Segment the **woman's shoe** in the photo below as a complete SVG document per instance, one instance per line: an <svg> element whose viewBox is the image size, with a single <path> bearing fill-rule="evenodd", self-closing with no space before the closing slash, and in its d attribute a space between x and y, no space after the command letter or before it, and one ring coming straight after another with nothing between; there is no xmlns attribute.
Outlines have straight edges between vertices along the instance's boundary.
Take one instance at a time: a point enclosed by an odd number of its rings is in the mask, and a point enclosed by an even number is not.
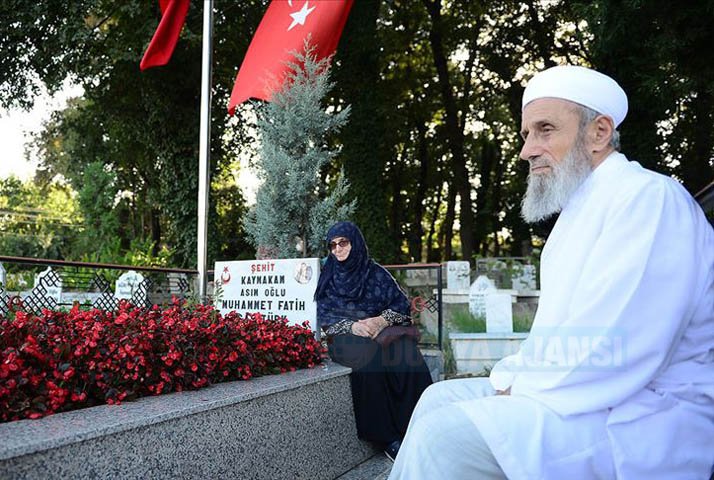
<svg viewBox="0 0 714 480"><path fill-rule="evenodd" d="M385 455L393 462L394 462L401 446L401 440L394 440L387 445L384 450Z"/></svg>

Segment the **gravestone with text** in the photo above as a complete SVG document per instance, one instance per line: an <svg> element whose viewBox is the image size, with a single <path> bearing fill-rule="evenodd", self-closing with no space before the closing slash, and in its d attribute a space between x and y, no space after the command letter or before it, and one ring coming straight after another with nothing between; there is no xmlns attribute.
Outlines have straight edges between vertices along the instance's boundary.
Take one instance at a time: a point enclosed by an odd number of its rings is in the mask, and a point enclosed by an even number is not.
<svg viewBox="0 0 714 480"><path fill-rule="evenodd" d="M316 258L299 258L291 259L258 260L215 262L215 279L216 289L221 293L216 295L215 306L223 315L233 311L243 315L250 313L260 313L267 319L286 317L290 324L301 324L305 321L309 321L311 329L320 335L316 320L317 307L313 298L320 270L320 260Z"/></svg>
<svg viewBox="0 0 714 480"><path fill-rule="evenodd" d="M494 281L484 275L479 275L471 286L469 297L469 309L472 315L486 319L486 330L488 333L513 332L512 309L512 294L508 291L498 290Z"/></svg>
<svg viewBox="0 0 714 480"><path fill-rule="evenodd" d="M484 275L479 275L471 286L469 292L469 309L472 315L479 317L486 317L486 295L496 291L495 283L490 279Z"/></svg>
<svg viewBox="0 0 714 480"><path fill-rule="evenodd" d="M536 269L534 265L528 264L520 265L512 275L512 289L520 291L532 291L536 290Z"/></svg>
<svg viewBox="0 0 714 480"><path fill-rule="evenodd" d="M468 291L470 287L470 264L466 261L446 261L447 279L447 289L450 291Z"/></svg>
<svg viewBox="0 0 714 480"><path fill-rule="evenodd" d="M131 301L134 305L141 306L145 305L148 300L147 296L148 292L144 283L144 277L141 273L131 270L121 275L116 281L115 294L115 298L119 300L123 299Z"/></svg>
<svg viewBox="0 0 714 480"><path fill-rule="evenodd" d="M53 299L56 304L61 303L62 293L62 279L57 273L53 271L51 267L46 267L48 268L35 276L33 291L33 296L36 292L47 298Z"/></svg>

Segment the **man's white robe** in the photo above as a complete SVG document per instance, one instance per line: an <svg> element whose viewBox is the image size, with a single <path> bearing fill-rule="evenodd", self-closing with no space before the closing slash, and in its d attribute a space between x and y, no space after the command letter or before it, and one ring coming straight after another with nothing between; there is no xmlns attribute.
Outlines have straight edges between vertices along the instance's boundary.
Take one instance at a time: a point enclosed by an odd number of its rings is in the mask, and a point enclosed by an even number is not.
<svg viewBox="0 0 714 480"><path fill-rule="evenodd" d="M714 232L695 201L676 181L647 170L616 152L597 167L568 202L546 243L541 258L541 297L531 333L517 354L501 360L491 372L490 382L496 390L511 389L511 396L489 396L455 402L473 422L509 479L613 478L628 479L708 479L714 462Z"/></svg>

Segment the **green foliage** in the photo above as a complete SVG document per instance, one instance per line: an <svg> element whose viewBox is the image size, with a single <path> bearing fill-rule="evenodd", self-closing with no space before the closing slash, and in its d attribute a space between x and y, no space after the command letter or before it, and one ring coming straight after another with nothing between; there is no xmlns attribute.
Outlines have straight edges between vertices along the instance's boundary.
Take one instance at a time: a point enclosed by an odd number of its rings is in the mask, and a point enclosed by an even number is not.
<svg viewBox="0 0 714 480"><path fill-rule="evenodd" d="M714 43L714 31L711 27L714 17L714 2L710 0L701 2L632 1L628 2L601 0L597 2L576 2L578 13L588 21L594 37L588 48L593 65L614 76L627 92L630 106L627 117L621 127L623 151L632 159L664 174L674 174L693 195L714 179L714 51L711 47Z"/></svg>
<svg viewBox="0 0 714 480"><path fill-rule="evenodd" d="M387 224L390 214L389 202L390 190L385 177L387 166L394 154L394 135L398 129L387 122L387 113L393 106L389 100L389 93L384 87L381 76L382 67L388 63L382 52L389 47L377 32L381 2L377 0L361 0L354 3L344 31L336 57L335 77L337 85L335 92L342 104L351 103L352 109L348 125L340 139L343 146L341 163L350 185L351 196L357 201L353 219L363 232L372 257L383 263L391 263L398 258L400 232Z"/></svg>
<svg viewBox="0 0 714 480"><path fill-rule="evenodd" d="M297 255L296 244L303 245L301 256L320 256L324 250L324 236L329 226L337 220L347 219L354 208L354 202L345 202L348 186L341 174L331 192L327 192L321 185L320 171L339 153L328 145L329 135L336 133L345 123L350 111L349 106L338 112L324 107L323 99L332 86L329 79L329 61L325 59L318 61L306 41L304 53L295 52L295 59L283 90L275 94L272 101L258 110L258 127L261 140L261 155L259 161L259 176L263 183L257 192L256 203L251 212L247 230L254 245L273 251L281 258L291 258Z"/></svg>
<svg viewBox="0 0 714 480"><path fill-rule="evenodd" d="M255 258L254 249L249 243L245 225L248 209L239 186L231 171L227 168L219 171L212 181L211 190L212 194L211 201L214 208L211 213L212 217L209 227L209 243L212 247L212 257L218 260L235 260Z"/></svg>
<svg viewBox="0 0 714 480"><path fill-rule="evenodd" d="M524 314L513 314L513 331L526 333L530 331L534 318L533 316Z"/></svg>
<svg viewBox="0 0 714 480"><path fill-rule="evenodd" d="M55 259L62 258L72 250L74 239L84 231L76 194L67 186L57 183L40 186L30 181L23 182L13 177L0 180L0 250L6 255Z"/></svg>
<svg viewBox="0 0 714 480"><path fill-rule="evenodd" d="M0 56L3 66L0 79L0 101L4 105L30 105L32 97L27 95L39 81L53 92L68 78L84 87L84 97L71 101L66 110L55 112L34 144L34 152L41 162L37 178L46 184L59 174L78 192L86 187L88 166L98 162L115 177L104 193L115 198L114 207L99 218L92 212L86 212L106 234L119 222L118 239L102 238L100 247L83 252L117 262L130 250L132 240L154 243L153 256L165 247L170 251L172 265L195 266L196 253L196 211L198 184L198 143L201 54L202 2L191 2L185 27L169 65L140 72L138 64L160 18L158 2L139 0L96 0L23 2L11 0L0 5L3 21L0 25ZM227 150L223 135L229 120L225 113L225 103L235 75L236 58L241 58L265 5L257 0L236 3L219 11L215 18L215 44L211 175L213 179L209 215L209 262L218 256L229 255L233 258L251 253L240 227L245 205L239 190L225 182L236 158ZM238 124L232 136L232 142L245 140L248 126Z"/></svg>
<svg viewBox="0 0 714 480"><path fill-rule="evenodd" d="M167 248L163 247L157 250L152 242L149 240L134 239L132 242L129 249L124 255L120 262L126 265L134 265L160 267L168 267L171 256Z"/></svg>
<svg viewBox="0 0 714 480"><path fill-rule="evenodd" d="M447 260L469 253L482 256L527 256L548 235L553 222L527 226L518 215L527 175L526 163L519 160L520 99L525 82L535 70L561 63L591 65L615 76L630 97L630 112L621 129L623 151L646 166L676 177L693 193L712 180L714 152L714 98L713 2L616 1L414 0L359 0L354 4L334 60L336 86L324 101L340 113L352 105L349 124L323 142L327 149L341 154L320 169L315 194L326 203L309 218L275 220L288 236L299 235L286 226L304 223L329 223L330 195L343 192L342 169L357 205L352 217L363 229L373 257L382 262ZM78 201L85 229L56 230L52 242L45 232L33 240L16 235L7 253L118 259L130 251L132 238L153 245L153 257L164 247L171 253L170 263L182 267L195 265L198 135L202 2L191 2L186 24L170 64L141 73L137 66L161 15L156 0L3 0L0 11L0 106L29 106L42 85L53 93L69 78L84 87L84 95L53 116L34 146L41 165L38 185L50 185L58 174L79 194L86 186L88 166L99 162L112 180L99 178L98 204L108 205L113 192L114 206L103 214L87 202ZM216 2L214 35L209 260L253 257L244 218L248 210L234 178L238 156L259 160L252 122L244 115L238 123L225 115L225 105L238 67L268 1ZM83 235L100 235L96 245L60 241L60 235ZM306 240L309 248L320 243L321 234Z"/></svg>
<svg viewBox="0 0 714 480"><path fill-rule="evenodd" d="M119 220L114 210L116 190L115 184L116 178L112 171L107 171L103 163L99 162L93 162L88 165L82 174L83 178L82 186L78 194L79 204L85 220L85 234L78 239L77 251L89 253L97 256L89 261L98 261L103 258L111 262L119 253L120 248L119 227Z"/></svg>

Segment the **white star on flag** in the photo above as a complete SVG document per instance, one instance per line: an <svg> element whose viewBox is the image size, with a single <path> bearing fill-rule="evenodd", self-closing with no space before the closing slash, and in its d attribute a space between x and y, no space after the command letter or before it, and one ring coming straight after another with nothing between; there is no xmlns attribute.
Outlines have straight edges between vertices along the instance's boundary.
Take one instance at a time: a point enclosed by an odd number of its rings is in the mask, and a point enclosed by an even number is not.
<svg viewBox="0 0 714 480"><path fill-rule="evenodd" d="M297 25L297 24L304 25L307 17L316 7L314 6L309 9L308 1L306 1L303 6L301 10L296 12L291 13L290 15L293 19L293 21L288 28L287 31L289 31Z"/></svg>

